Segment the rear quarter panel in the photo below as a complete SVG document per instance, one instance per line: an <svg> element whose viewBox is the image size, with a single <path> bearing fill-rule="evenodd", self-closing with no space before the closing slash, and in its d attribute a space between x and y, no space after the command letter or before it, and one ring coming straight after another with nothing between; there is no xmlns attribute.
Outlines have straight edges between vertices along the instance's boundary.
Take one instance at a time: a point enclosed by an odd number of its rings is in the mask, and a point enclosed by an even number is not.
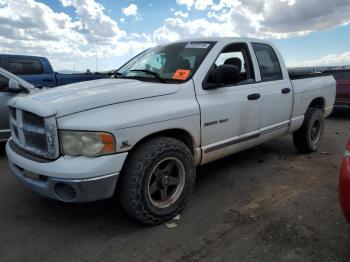
<svg viewBox="0 0 350 262"><path fill-rule="evenodd" d="M291 80L293 86L294 94L294 102L292 114L292 119L291 132L299 129L303 122L304 116L312 101L317 98L323 98L325 102L326 116L328 116L332 110L335 101L336 89L336 83L333 76L323 76L321 77L317 77L307 78L295 80Z"/></svg>

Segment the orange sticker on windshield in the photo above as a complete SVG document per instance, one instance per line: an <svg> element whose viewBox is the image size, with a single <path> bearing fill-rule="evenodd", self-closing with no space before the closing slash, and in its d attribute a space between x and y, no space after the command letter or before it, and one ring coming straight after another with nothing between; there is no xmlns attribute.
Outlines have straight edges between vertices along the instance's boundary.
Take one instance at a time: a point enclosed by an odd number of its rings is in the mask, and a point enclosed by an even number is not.
<svg viewBox="0 0 350 262"><path fill-rule="evenodd" d="M190 70L181 69L177 69L179 70L175 70L177 71L173 74L172 79L181 80L186 80L188 77L190 73Z"/></svg>

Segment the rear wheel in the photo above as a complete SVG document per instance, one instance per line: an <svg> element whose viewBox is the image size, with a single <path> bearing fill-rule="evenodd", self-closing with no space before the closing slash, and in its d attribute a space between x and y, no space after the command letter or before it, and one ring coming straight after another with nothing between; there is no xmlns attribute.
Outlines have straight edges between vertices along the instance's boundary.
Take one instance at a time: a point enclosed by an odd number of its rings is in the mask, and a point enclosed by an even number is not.
<svg viewBox="0 0 350 262"><path fill-rule="evenodd" d="M309 108L306 114L302 127L298 131L294 132L293 137L293 141L295 146L300 152L305 153L310 153L316 151L320 144L324 129L325 123L323 113L321 109L315 108Z"/></svg>
<svg viewBox="0 0 350 262"><path fill-rule="evenodd" d="M195 168L192 154L188 147L180 141L172 138L163 137L152 139L147 141L131 152L122 175L119 186L120 200L123 207L130 216L139 222L150 225L154 225L162 223L176 216L186 205L193 191L195 180Z"/></svg>

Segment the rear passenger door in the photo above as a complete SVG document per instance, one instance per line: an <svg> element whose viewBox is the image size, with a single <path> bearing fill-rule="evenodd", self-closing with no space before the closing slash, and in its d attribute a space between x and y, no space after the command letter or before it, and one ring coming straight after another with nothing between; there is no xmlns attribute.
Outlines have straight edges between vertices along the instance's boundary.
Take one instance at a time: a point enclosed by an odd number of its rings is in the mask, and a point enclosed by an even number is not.
<svg viewBox="0 0 350 262"><path fill-rule="evenodd" d="M38 58L16 57L7 57L5 64L5 69L14 74L20 77L30 83L36 86L51 87L56 86L56 81L55 76L51 70L49 72L46 65L42 63L42 61Z"/></svg>
<svg viewBox="0 0 350 262"><path fill-rule="evenodd" d="M258 91L261 95L261 101L259 113L260 117L260 131L261 133L260 142L263 142L278 135L286 133L289 128L292 111L293 101L293 92L290 80L289 80L288 76L283 76L283 70L282 72L280 61L282 61L271 46L263 43L252 43L252 47L254 51L259 67L261 79L258 87Z"/></svg>

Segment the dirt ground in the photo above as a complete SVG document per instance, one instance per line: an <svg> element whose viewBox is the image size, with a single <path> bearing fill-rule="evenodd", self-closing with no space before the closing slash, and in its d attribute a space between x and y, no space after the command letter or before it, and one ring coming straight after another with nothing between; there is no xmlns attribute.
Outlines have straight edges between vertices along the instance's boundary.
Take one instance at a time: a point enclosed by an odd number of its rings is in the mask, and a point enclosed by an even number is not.
<svg viewBox="0 0 350 262"><path fill-rule="evenodd" d="M33 193L21 185L9 172L3 146L0 155L0 261L309 261L350 261L350 227L344 219L338 204L338 179L340 164L346 142L350 134L350 111L340 109L326 121L326 129L322 144L318 152L308 155L298 154L292 144L291 136L287 136L197 169L197 185L192 199L182 214L177 227L170 229L163 225L155 227L145 227L130 221L115 200L110 200L87 204L66 204L43 198Z"/></svg>

